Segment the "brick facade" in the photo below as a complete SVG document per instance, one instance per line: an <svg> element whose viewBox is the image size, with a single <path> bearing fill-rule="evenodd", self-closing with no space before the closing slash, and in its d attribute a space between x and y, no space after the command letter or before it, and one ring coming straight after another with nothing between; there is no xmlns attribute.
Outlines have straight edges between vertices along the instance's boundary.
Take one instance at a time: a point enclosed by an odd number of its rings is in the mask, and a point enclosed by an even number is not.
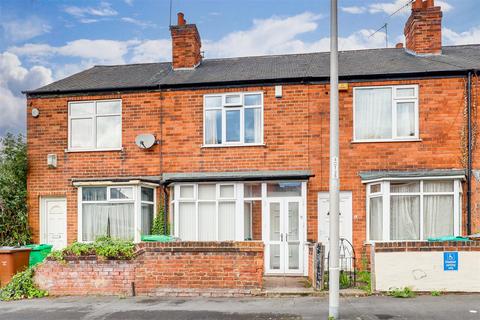
<svg viewBox="0 0 480 320"><path fill-rule="evenodd" d="M328 191L329 87L325 84L283 85L283 98L274 98L274 86L255 86L240 88L225 88L133 93L90 96L67 96L44 98L29 98L27 114L36 106L42 114L37 118L27 117L29 170L28 179L28 195L29 217L35 241L39 241L39 197L47 195L66 195L68 210L68 243L77 240L77 193L71 182L71 178L85 178L157 175L165 172L216 172L270 170L312 170L315 176L308 181L307 208L307 240L317 240L317 192ZM439 78L358 82L350 82L348 91L340 92L340 153L341 190L353 192L353 238L356 252L361 252L366 236L366 189L359 176L359 171L378 170L461 169L465 78ZM353 143L353 87L365 86L400 85L398 84L419 84L419 122L420 140L411 142ZM261 90L264 94L264 146L203 148L203 94ZM67 152L67 101L107 98L122 98L122 151L94 152ZM135 136L141 133L153 133L162 143L148 150L141 150L134 143ZM56 153L58 157L58 169L48 169L46 163L47 153ZM477 204L474 204L474 232L478 230ZM474 152L474 168L480 167ZM253 235L258 238L258 228Z"/></svg>
<svg viewBox="0 0 480 320"><path fill-rule="evenodd" d="M128 261L109 260L105 261L99 260L95 257L76 257L68 258L66 263L48 260L37 268L35 274L35 280L39 287L46 290L52 295L130 295L134 294L146 296L192 296L196 295L219 296L229 296L248 295L261 290L263 283L263 242L175 242L171 243L144 243L137 245L136 259Z"/></svg>

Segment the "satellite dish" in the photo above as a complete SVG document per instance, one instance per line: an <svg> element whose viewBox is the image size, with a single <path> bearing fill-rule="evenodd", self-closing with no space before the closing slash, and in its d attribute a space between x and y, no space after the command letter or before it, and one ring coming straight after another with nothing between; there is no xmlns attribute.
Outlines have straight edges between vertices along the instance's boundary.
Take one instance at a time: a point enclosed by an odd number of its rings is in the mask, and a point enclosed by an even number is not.
<svg viewBox="0 0 480 320"><path fill-rule="evenodd" d="M151 134L141 134L136 137L135 142L138 147L142 149L148 149L152 147L156 142L155 136Z"/></svg>

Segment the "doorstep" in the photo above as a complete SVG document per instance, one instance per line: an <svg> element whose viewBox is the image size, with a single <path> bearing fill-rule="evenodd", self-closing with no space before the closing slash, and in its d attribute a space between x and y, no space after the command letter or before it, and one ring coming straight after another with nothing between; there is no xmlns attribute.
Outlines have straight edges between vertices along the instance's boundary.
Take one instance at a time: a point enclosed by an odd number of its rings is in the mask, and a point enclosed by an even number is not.
<svg viewBox="0 0 480 320"><path fill-rule="evenodd" d="M319 291L312 288L309 284L307 277L277 276L264 276L264 285L263 290L257 292L253 295L268 297L297 296L324 296L328 295L328 291ZM345 297L355 297L368 296L369 294L362 290L354 288L340 289L340 296Z"/></svg>

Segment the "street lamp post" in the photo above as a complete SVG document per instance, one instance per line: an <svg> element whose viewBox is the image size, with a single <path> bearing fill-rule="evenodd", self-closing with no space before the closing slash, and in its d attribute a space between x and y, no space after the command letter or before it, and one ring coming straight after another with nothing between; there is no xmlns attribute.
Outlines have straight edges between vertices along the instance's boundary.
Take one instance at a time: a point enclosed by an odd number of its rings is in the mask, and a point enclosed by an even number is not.
<svg viewBox="0 0 480 320"><path fill-rule="evenodd" d="M337 11L338 7L337 0L331 0L331 19L330 42L330 168L329 191L329 211L330 215L329 238L329 246L330 250L329 257L329 316L338 319L339 313L339 170L339 109L338 86L338 34Z"/></svg>

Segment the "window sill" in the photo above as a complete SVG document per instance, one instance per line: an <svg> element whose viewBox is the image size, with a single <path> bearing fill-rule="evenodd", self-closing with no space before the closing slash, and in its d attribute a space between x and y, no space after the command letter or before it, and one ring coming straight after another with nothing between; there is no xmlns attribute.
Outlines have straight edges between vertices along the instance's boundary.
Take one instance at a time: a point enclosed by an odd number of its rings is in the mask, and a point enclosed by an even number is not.
<svg viewBox="0 0 480 320"><path fill-rule="evenodd" d="M199 147L204 148L219 148L238 147L266 147L266 144L262 143L258 143L260 144L231 144L213 145L202 145Z"/></svg>
<svg viewBox="0 0 480 320"><path fill-rule="evenodd" d="M72 153L91 152L120 152L124 150L123 148L117 148L113 149L82 149L78 150L72 149L65 149L64 152L67 153Z"/></svg>
<svg viewBox="0 0 480 320"><path fill-rule="evenodd" d="M386 139L366 140L351 140L352 145L353 144L368 143L394 143L413 142L422 142L423 140L419 138L414 138L410 139Z"/></svg>

